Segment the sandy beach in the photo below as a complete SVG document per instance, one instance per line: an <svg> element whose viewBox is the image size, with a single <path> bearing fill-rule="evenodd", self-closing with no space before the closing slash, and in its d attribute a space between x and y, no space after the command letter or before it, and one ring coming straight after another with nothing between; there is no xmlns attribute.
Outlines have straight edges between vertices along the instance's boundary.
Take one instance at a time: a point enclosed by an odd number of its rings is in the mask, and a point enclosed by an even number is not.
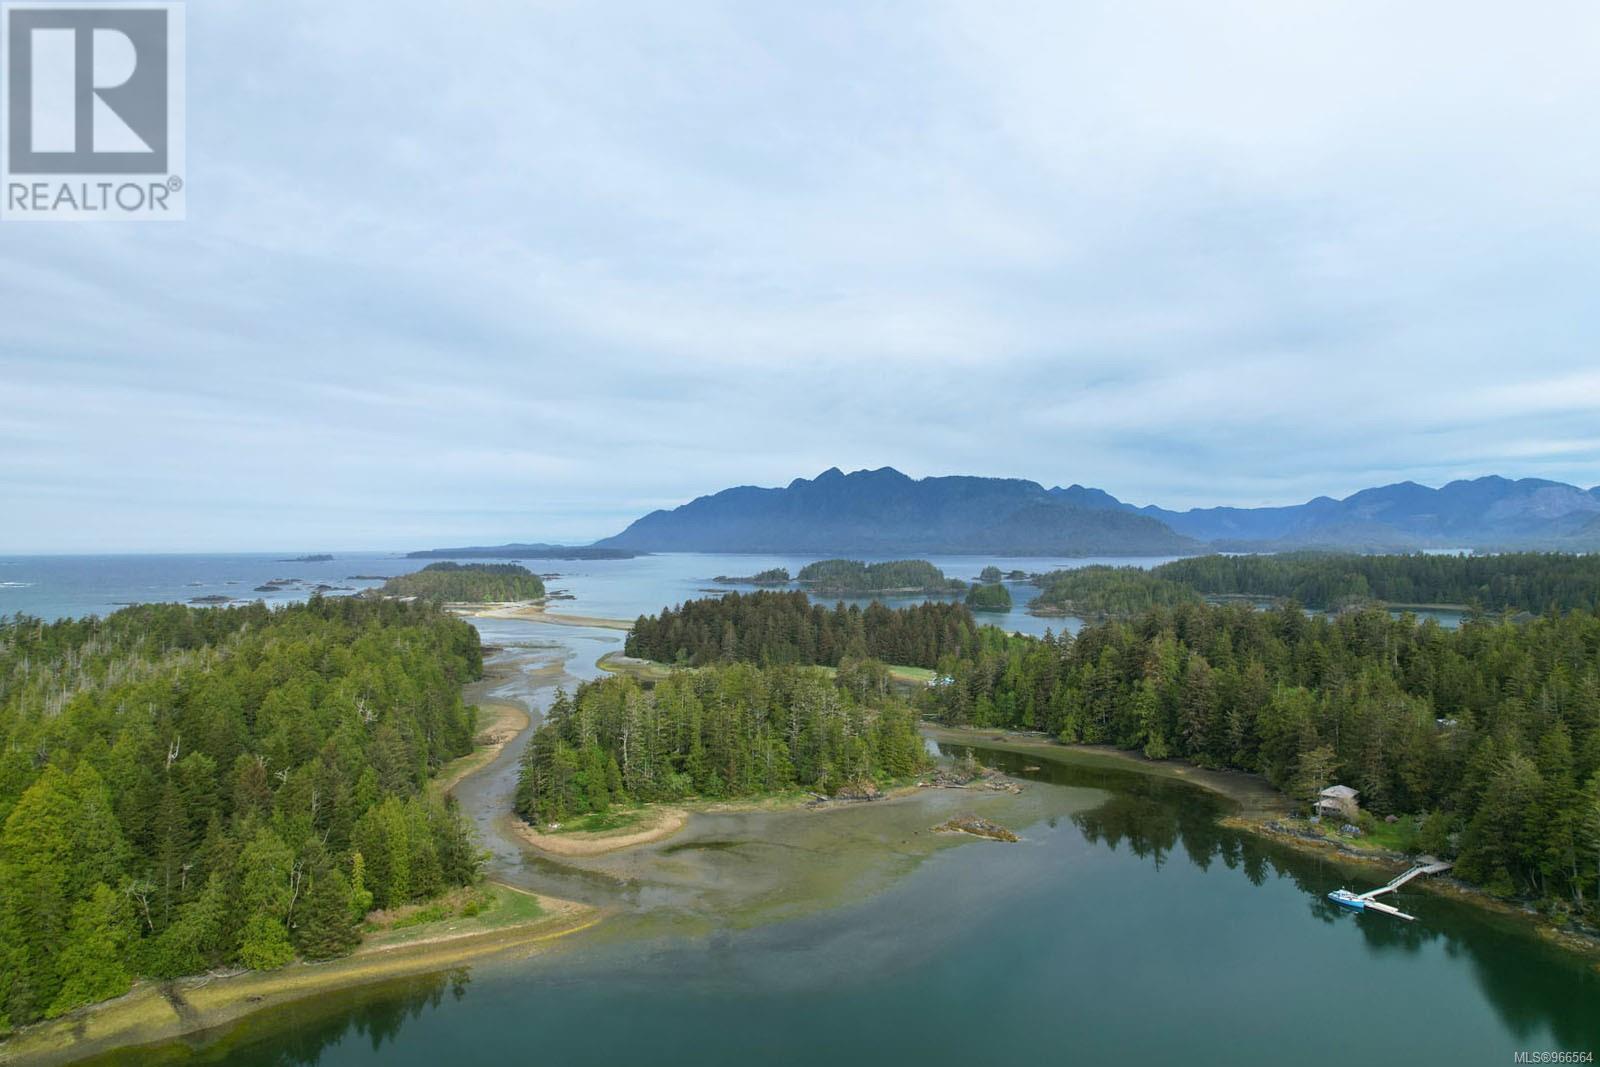
<svg viewBox="0 0 1600 1067"><path fill-rule="evenodd" d="M541 833L519 819L514 822L516 834L522 841L549 854L565 857L592 857L665 840L680 831L688 822L688 813L678 808L652 806L644 811L638 823L611 831L559 833Z"/></svg>
<svg viewBox="0 0 1600 1067"><path fill-rule="evenodd" d="M633 627L633 621L590 616L562 614L548 611L543 601L528 601L479 605L451 605L451 610L470 617L513 619L553 625L609 629L627 631Z"/></svg>

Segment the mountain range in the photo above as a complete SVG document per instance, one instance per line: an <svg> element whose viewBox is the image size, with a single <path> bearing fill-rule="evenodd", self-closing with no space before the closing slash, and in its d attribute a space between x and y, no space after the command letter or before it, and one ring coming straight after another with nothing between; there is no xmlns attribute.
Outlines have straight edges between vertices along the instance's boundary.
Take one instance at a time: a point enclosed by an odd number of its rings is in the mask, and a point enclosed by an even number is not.
<svg viewBox="0 0 1600 1067"><path fill-rule="evenodd" d="M1270 551L1303 548L1396 551L1431 548L1600 550L1600 491L1547 480L1488 477L1453 482L1436 489L1409 481L1363 490L1341 500L1323 496L1299 505L1257 508L1213 507L1178 511L1126 503L1103 490L1076 485L1048 488L1028 480L961 476L914 479L888 467L845 474L836 468L780 488L736 487L646 515L593 547L633 552L694 551L834 554L1175 555L1211 550Z"/></svg>

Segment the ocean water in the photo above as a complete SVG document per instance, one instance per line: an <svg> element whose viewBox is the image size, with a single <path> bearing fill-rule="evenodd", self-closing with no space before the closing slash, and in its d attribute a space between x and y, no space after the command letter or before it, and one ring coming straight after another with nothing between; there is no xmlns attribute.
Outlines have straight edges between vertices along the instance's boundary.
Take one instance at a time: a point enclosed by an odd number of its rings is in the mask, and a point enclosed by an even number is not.
<svg viewBox="0 0 1600 1067"><path fill-rule="evenodd" d="M328 562L290 562L295 552L218 555L102 555L0 557L0 615L26 614L47 619L107 614L128 603L189 602L210 596L243 602L260 599L272 604L304 599L318 585L331 587L325 595L342 595L383 584L360 576L392 576L418 570L434 560L405 558L402 552L337 553ZM553 610L628 620L686 600L746 588L715 583L717 575L746 576L771 567L785 567L793 574L816 556L670 553L615 560L524 560L525 567L547 576ZM971 581L984 566L1039 572L1098 563L1152 565L1166 560L1158 558L1027 558L944 556L931 558L947 575ZM1025 609L1039 590L1025 582L1009 582L1014 609L1007 613L986 613L980 618L1012 631L1038 635L1047 630L1077 632L1081 619L1032 617ZM257 586L282 578L300 578L300 583L271 592L257 592ZM890 604L912 603L926 598L887 598Z"/></svg>

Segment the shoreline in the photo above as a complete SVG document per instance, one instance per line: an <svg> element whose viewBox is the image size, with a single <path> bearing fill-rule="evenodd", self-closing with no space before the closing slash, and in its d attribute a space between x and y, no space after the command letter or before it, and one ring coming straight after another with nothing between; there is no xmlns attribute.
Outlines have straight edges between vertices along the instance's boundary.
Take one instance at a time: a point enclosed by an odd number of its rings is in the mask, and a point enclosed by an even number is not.
<svg viewBox="0 0 1600 1067"><path fill-rule="evenodd" d="M433 973L512 950L544 951L536 947L583 931L601 922L605 914L591 906L535 894L498 882L487 882L490 888L535 899L540 908L539 917L502 926L485 925L407 940L386 940L376 934L349 956L321 962L298 961L276 970L197 975L170 981L142 980L125 996L81 1008L62 1017L19 1030L0 1045L0 1064L65 1064L94 1055L172 1041L231 1024L262 1010L390 979ZM412 928L426 935L427 926Z"/></svg>
<svg viewBox="0 0 1600 1067"><path fill-rule="evenodd" d="M1274 824L1293 810L1289 798L1258 776L1236 771L1214 771L1170 760L1154 761L1137 753L1108 746L1068 745L1033 734L923 724L924 734L954 743L1048 756L1053 751L1059 757L1119 764L1140 772L1190 782L1240 804L1240 812L1217 819L1219 824L1275 843L1298 853L1351 866L1371 868L1385 880L1407 869L1410 858L1387 849L1361 848L1328 839L1314 840L1277 828ZM1543 915L1518 902L1501 900L1479 887L1454 878L1437 876L1418 880L1413 884L1420 890L1453 899L1512 920L1539 940L1592 961L1600 972L1600 937L1555 926Z"/></svg>
<svg viewBox="0 0 1600 1067"><path fill-rule="evenodd" d="M442 766L429 786L442 794L448 794L464 779L493 761L507 745L532 725L531 715L516 704L503 701L487 701L477 705L482 710L493 709L493 716L487 723L481 724L474 738L475 746L472 752Z"/></svg>
<svg viewBox="0 0 1600 1067"><path fill-rule="evenodd" d="M541 833L514 814L508 815L510 828L519 841L548 855L566 858L585 858L603 855L668 839L683 829L688 823L689 813L678 807L654 807L643 812L642 816L647 825L628 825L615 830L595 832Z"/></svg>
<svg viewBox="0 0 1600 1067"><path fill-rule="evenodd" d="M694 817L760 814L817 814L903 799L931 788L918 782L901 781L890 785L872 799L845 797L827 798L802 790L732 799L691 798L670 803L647 803L637 809L645 825L633 824L606 831L539 832L512 812L501 817L501 825L522 843L551 857L585 859L608 855L665 841L689 827Z"/></svg>
<svg viewBox="0 0 1600 1067"><path fill-rule="evenodd" d="M633 629L633 621L594 616L573 615L551 612L546 609L545 601L508 602L485 604L449 604L450 610L460 615L479 618L512 619L554 625L627 631Z"/></svg>
<svg viewBox="0 0 1600 1067"><path fill-rule="evenodd" d="M1152 760L1139 753L1106 745L1067 745L1041 734L992 729L946 727L937 723L923 722L920 727L924 735L949 743L1044 755L1052 753L1082 762L1102 762L1109 766L1120 766L1157 776L1189 782L1225 797L1247 810L1277 814L1288 813L1289 799L1258 775L1228 770L1212 770L1173 760Z"/></svg>
<svg viewBox="0 0 1600 1067"><path fill-rule="evenodd" d="M1458 901L1516 922L1524 931L1553 946L1587 958L1600 973L1600 936L1557 926L1525 903L1495 897L1483 888L1447 875L1438 875L1415 881L1414 886L1419 890ZM1251 833L1302 854L1354 867L1373 868L1376 876L1386 879L1404 871L1411 863L1410 857L1387 849L1362 849L1328 839L1312 839L1273 825L1274 820L1257 817L1231 816L1218 821L1221 825Z"/></svg>

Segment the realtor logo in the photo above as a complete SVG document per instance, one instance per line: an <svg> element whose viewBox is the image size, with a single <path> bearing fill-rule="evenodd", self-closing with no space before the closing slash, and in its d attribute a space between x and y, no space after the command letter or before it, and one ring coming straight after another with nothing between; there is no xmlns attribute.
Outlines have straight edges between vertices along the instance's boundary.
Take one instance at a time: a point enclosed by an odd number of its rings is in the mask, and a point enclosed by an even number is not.
<svg viewBox="0 0 1600 1067"><path fill-rule="evenodd" d="M4 192L0 214L5 220L183 219L184 215L184 29L181 3L77 4L10 2L0 5L5 130L0 171Z"/></svg>

